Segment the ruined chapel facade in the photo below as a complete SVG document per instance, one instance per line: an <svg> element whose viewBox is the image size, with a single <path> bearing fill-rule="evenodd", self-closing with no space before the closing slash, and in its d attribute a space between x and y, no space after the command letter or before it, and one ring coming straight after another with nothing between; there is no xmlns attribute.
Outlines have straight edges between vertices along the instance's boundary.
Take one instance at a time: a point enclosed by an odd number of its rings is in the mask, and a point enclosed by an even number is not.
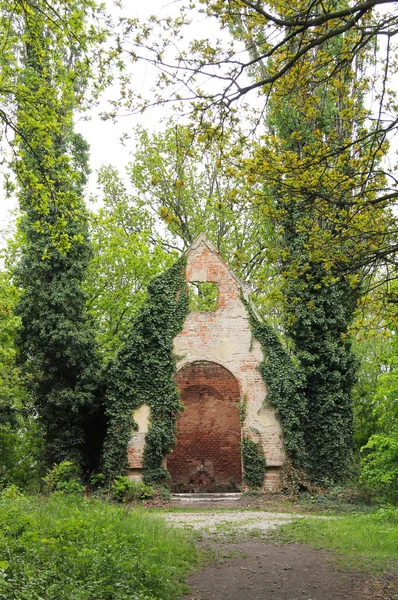
<svg viewBox="0 0 398 600"><path fill-rule="evenodd" d="M234 491L242 487L242 465L240 445L243 435L262 445L267 463L264 488L275 489L278 485L278 472L284 461L285 455L281 428L273 407L267 405L266 388L258 368L263 358L261 346L252 333L246 308L240 297L249 291L221 258L211 242L202 233L187 252L186 284L199 285L206 282L212 283L218 292L211 310L190 310L181 332L174 339L174 352L177 358L176 382L185 408L177 421L177 441L175 450L166 457L166 467L170 475L172 489L179 492L200 491ZM132 435L128 450L130 473L132 477L140 476L142 455L146 432L150 426L149 408L143 406L133 414L140 430ZM246 405L245 415L239 414L238 403Z"/></svg>

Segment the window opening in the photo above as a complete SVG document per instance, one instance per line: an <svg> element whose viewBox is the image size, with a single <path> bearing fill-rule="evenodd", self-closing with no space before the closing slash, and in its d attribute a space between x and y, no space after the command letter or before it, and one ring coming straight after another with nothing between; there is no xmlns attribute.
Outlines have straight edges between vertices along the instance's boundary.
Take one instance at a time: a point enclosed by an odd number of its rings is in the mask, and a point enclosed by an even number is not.
<svg viewBox="0 0 398 600"><path fill-rule="evenodd" d="M218 306L218 284L214 282L191 282L188 284L189 294L189 310L197 312L211 312L216 310Z"/></svg>

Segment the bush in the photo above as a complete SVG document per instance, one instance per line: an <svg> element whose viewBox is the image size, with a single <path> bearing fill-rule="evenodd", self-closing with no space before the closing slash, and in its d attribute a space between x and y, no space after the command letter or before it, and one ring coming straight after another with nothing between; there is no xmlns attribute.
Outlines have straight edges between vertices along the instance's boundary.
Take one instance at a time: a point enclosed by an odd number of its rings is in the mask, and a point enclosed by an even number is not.
<svg viewBox="0 0 398 600"><path fill-rule="evenodd" d="M391 525L398 525L398 507L391 505L386 505L377 510L372 516L380 523L387 523Z"/></svg>
<svg viewBox="0 0 398 600"><path fill-rule="evenodd" d="M361 461L362 470L360 480L368 485L390 500L394 502L398 501L398 436L395 437L381 434L377 434L370 437L368 442L361 450L363 457Z"/></svg>
<svg viewBox="0 0 398 600"><path fill-rule="evenodd" d="M105 475L101 473L93 473L90 478L90 487L94 490L100 490L105 484Z"/></svg>
<svg viewBox="0 0 398 600"><path fill-rule="evenodd" d="M125 476L117 476L112 487L112 495L115 500L125 503L128 502L145 500L154 496L155 491L153 487L146 484L141 481L131 480Z"/></svg>
<svg viewBox="0 0 398 600"><path fill-rule="evenodd" d="M18 487L13 484L11 484L1 490L0 497L1 499L10 500L15 500L23 497L23 495L19 489Z"/></svg>
<svg viewBox="0 0 398 600"><path fill-rule="evenodd" d="M80 468L71 461L63 461L52 468L43 479L44 485L44 491L47 493L52 493L56 492L60 494L81 494L85 489L81 482L80 473Z"/></svg>

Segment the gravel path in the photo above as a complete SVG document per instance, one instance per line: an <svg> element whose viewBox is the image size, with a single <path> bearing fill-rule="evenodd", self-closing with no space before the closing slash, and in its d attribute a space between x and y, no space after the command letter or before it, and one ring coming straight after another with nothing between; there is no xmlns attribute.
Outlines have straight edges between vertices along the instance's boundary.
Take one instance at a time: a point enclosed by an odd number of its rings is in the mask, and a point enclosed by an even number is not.
<svg viewBox="0 0 398 600"><path fill-rule="evenodd" d="M291 514L274 513L259 511L229 511L227 512L182 513L169 513L164 515L167 522L175 526L182 527L188 527L194 530L210 534L214 533L231 532L259 531L264 532L274 529L281 525L288 523L295 519L303 518L303 515Z"/></svg>

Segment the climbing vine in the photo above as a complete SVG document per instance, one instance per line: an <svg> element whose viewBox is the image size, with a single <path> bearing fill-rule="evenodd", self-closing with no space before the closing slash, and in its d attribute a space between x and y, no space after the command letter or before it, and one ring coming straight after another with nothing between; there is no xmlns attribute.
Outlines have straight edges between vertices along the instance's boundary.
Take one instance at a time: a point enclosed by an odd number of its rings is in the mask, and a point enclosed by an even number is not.
<svg viewBox="0 0 398 600"><path fill-rule="evenodd" d="M286 451L294 466L300 468L306 468L306 459L303 426L307 416L306 405L306 399L303 393L303 378L300 369L294 365L291 359L281 343L278 337L269 324L260 321L247 300L242 298L248 312L250 323L254 337L260 342L263 352L264 358L260 366L260 371L267 388L267 401L277 409L277 413L281 423Z"/></svg>
<svg viewBox="0 0 398 600"><path fill-rule="evenodd" d="M241 443L241 451L243 466L244 480L247 485L252 488L260 488L263 484L267 467L266 460L262 446L259 443L255 442L246 436L243 436Z"/></svg>
<svg viewBox="0 0 398 600"><path fill-rule="evenodd" d="M239 399L237 407L238 407L239 419L241 427L243 427L245 421L247 416L247 395L245 395Z"/></svg>
<svg viewBox="0 0 398 600"><path fill-rule="evenodd" d="M150 405L151 425L147 434L143 460L143 478L146 483L159 483L167 477L167 472L162 465L164 458L174 447L176 435L176 419L182 408L178 390L173 378L176 363L173 354L173 340L181 330L188 312L188 297L185 278L186 257L182 257L172 267L152 281L148 288L148 295L140 310L136 320L120 352L108 370L107 412L109 419L108 433L104 450L104 469L109 480L127 471L127 448L132 430L137 428L131 413L144 404Z"/></svg>

